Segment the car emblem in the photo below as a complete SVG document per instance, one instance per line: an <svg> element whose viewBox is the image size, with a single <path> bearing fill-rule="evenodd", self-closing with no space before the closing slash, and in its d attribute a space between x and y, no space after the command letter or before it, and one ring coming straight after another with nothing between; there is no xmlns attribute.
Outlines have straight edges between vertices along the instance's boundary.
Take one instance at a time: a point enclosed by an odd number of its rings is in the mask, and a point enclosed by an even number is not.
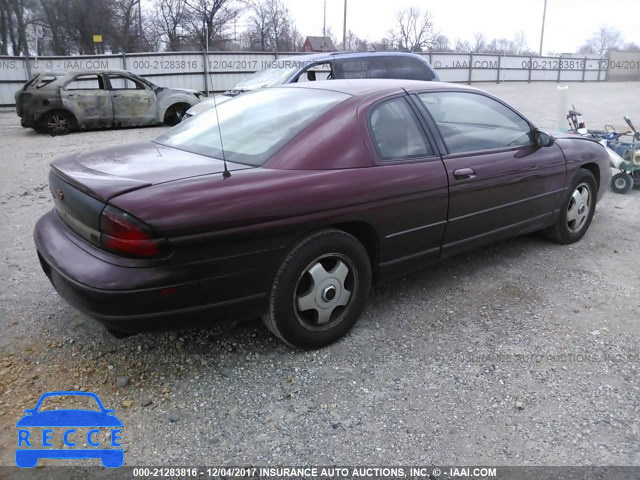
<svg viewBox="0 0 640 480"><path fill-rule="evenodd" d="M64 198L64 193L60 188L56 188L55 192L55 196L58 200L62 201Z"/></svg>

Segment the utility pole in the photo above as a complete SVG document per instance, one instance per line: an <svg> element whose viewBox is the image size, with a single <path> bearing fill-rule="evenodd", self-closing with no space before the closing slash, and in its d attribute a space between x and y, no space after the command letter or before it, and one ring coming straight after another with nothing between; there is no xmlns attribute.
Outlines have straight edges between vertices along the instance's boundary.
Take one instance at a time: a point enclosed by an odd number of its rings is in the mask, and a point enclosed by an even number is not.
<svg viewBox="0 0 640 480"><path fill-rule="evenodd" d="M545 27L546 14L547 4L547 0L544 0L544 6L542 22L541 33L540 40L539 55L542 56L543 48L544 31Z"/></svg>
<svg viewBox="0 0 640 480"><path fill-rule="evenodd" d="M324 0L324 4L323 23L323 43L322 50L325 51L326 49L326 0Z"/></svg>
<svg viewBox="0 0 640 480"><path fill-rule="evenodd" d="M343 27L343 50L346 51L347 49L346 41L347 37L347 0L344 0L344 6Z"/></svg>

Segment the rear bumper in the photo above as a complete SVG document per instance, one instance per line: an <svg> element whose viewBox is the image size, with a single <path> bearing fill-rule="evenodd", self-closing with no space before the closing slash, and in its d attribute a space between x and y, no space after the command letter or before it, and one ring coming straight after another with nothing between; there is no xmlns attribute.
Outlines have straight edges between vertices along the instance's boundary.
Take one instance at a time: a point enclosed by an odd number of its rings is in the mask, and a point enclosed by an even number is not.
<svg viewBox="0 0 640 480"><path fill-rule="evenodd" d="M157 266L133 268L112 264L90 253L91 245L80 247L77 238L60 219L54 210L43 216L37 223L34 230L34 239L42 268L56 290L69 304L113 330L130 333L145 331L174 330L190 327L203 327L219 320L235 320L259 317L264 311L267 288L265 284L266 272L251 270L186 281L182 278L176 282L172 277L172 269L165 266Z"/></svg>

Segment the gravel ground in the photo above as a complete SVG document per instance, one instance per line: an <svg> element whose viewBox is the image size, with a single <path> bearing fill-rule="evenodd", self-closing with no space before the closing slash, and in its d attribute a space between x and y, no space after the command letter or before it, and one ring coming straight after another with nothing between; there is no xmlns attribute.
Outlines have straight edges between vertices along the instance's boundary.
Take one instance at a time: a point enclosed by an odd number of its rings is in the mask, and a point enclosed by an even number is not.
<svg viewBox="0 0 640 480"><path fill-rule="evenodd" d="M349 336L322 351L297 352L276 341L259 321L219 326L210 330L138 335L120 341L60 299L40 269L30 235L35 222L51 205L46 185L49 160L71 152L152 138L165 128L91 132L51 138L21 128L14 112L0 112L3 173L0 179L0 229L2 248L0 307L0 465L13 465L17 419L47 390L83 389L96 392L124 423L125 465L353 464L632 465L640 465L640 257L637 252L640 229L640 191L605 197L584 240L572 246L558 246L532 234L450 259L415 275L375 288L363 317ZM571 84L569 97L593 128L609 122L622 128L622 114L628 114L640 124L639 84ZM481 86L516 106L540 126L553 127L556 84L487 84Z"/></svg>

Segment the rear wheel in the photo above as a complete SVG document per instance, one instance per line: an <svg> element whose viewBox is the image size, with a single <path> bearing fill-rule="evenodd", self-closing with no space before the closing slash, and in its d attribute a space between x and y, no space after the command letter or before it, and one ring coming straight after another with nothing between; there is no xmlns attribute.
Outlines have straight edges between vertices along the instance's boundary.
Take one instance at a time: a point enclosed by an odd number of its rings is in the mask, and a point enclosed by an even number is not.
<svg viewBox="0 0 640 480"><path fill-rule="evenodd" d="M263 319L268 328L279 338L290 345L304 349L320 348L337 340L346 334L357 321L365 305L371 285L371 265L365 249L356 238L342 231L334 229L317 232L303 239L288 252L274 279L270 294L268 311Z"/></svg>
<svg viewBox="0 0 640 480"><path fill-rule="evenodd" d="M45 115L42 121L42 128L46 130L51 136L64 135L68 134L75 126L75 120L73 116L67 112L63 111L54 111L46 114Z"/></svg>
<svg viewBox="0 0 640 480"><path fill-rule="evenodd" d="M165 125L172 126L176 125L182 121L187 111L190 107L190 105L185 103L181 103L179 104L175 104L168 108L165 114L164 121Z"/></svg>
<svg viewBox="0 0 640 480"><path fill-rule="evenodd" d="M628 193L632 189L634 184L634 180L632 176L625 172L620 172L612 177L611 184L611 188L615 193L624 194Z"/></svg>
<svg viewBox="0 0 640 480"><path fill-rule="evenodd" d="M570 190L570 194L564 203L557 223L547 231L548 236L553 240L559 243L568 244L579 241L584 235L588 229L592 220L595 210L597 195L597 183L592 173L585 169L579 169L576 174Z"/></svg>

